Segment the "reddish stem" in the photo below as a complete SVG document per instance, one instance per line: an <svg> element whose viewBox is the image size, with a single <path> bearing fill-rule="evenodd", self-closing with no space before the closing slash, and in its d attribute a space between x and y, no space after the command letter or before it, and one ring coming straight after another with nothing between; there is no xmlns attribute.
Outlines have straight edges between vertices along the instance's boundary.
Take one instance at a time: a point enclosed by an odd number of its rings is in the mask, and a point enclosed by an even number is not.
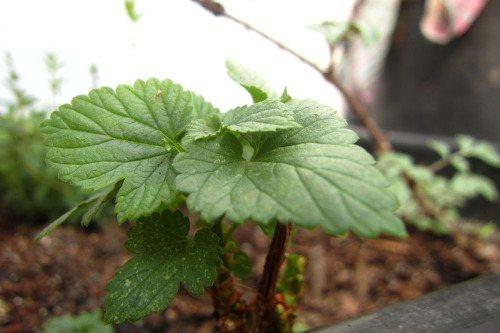
<svg viewBox="0 0 500 333"><path fill-rule="evenodd" d="M285 259L285 255L288 243L289 242L293 226L291 222L285 224L277 223L271 243L267 254L263 273L260 281L257 298L255 301L255 307L257 318L254 319L254 325L258 332L275 332L277 324L274 316L276 301L275 303L276 286L282 265Z"/></svg>

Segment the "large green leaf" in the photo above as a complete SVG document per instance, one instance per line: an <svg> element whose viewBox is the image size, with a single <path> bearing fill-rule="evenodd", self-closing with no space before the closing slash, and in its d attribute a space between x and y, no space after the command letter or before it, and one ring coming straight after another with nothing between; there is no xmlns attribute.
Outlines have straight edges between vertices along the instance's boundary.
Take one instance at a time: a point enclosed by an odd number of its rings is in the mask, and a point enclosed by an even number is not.
<svg viewBox="0 0 500 333"><path fill-rule="evenodd" d="M202 229L195 234L194 238L187 238L189 230L189 219L177 211L173 213L167 210L160 215L155 214L148 218L141 218L136 225L127 231L128 239L125 245L128 250L136 255L121 267L115 274L106 287L107 293L104 305L106 312L105 323L121 322L125 320L136 321L152 312L159 312L172 302L181 283L189 293L197 297L201 296L205 287L212 285L217 275L216 270L222 263L219 257L221 253L218 236L206 229Z"/></svg>
<svg viewBox="0 0 500 333"><path fill-rule="evenodd" d="M193 117L191 94L169 80L150 79L145 82L138 79L133 86L121 85L117 87L116 92L107 87L92 90L88 96L78 96L73 99L71 104L62 105L58 111L52 113L51 118L42 124L42 130L50 148L46 158L49 164L59 169L59 177L87 189L99 189L125 179L124 183L117 196L116 212L120 222L149 215L164 205L171 206L176 202L177 196L174 183L175 173L170 164L176 152L165 148L178 145L177 140Z"/></svg>
<svg viewBox="0 0 500 333"><path fill-rule="evenodd" d="M320 225L329 232L340 234L350 229L361 235L373 237L381 231L396 235L405 235L403 223L392 212L396 206L395 198L386 188L387 182L380 172L373 167L374 160L365 150L353 144L358 139L354 133L343 128L346 124L344 120L336 116L334 110L311 100L299 101L292 100L287 105L294 113L296 122L304 127L264 133L246 133L244 137L257 149L251 161L244 158L242 145L235 135L227 133L221 137L186 142L184 146L186 151L175 158L174 166L180 174L175 181L179 190L188 193L187 203L190 209L201 212L202 219L213 220L225 214L233 222L242 222L249 218L260 223L269 223L275 218L282 222L292 221L301 226L308 227Z"/></svg>

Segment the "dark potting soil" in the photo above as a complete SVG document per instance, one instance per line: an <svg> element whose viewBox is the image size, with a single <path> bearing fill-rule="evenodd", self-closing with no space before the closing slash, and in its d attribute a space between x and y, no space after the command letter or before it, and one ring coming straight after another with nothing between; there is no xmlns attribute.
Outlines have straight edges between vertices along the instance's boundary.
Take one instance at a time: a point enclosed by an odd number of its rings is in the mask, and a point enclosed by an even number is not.
<svg viewBox="0 0 500 333"><path fill-rule="evenodd" d="M486 239L458 231L451 235L437 236L430 233L411 230L408 239L383 238L379 239L361 239L351 234L341 237L335 237L316 230L298 230L288 251L306 256L305 284L298 302L298 322L314 327L330 323L425 294L474 277L500 271L500 234L496 233ZM64 226L56 229L36 245L31 243L41 227L23 224L16 227L16 221L0 220L0 331L5 333L36 332L51 317L63 314L74 314L102 307L107 283L117 268L132 257L124 248L126 226L119 226L114 222L107 223L102 229L87 230L79 227ZM215 332L211 314L213 310L208 295L195 299L182 290L171 305L160 314L153 314L135 324L128 323L115 326L115 332L167 332L206 333ZM237 229L235 236L254 263L254 273L244 281L237 281L241 291L251 298L253 293L245 285L256 286L263 266L266 251L270 241L255 225L248 223Z"/></svg>

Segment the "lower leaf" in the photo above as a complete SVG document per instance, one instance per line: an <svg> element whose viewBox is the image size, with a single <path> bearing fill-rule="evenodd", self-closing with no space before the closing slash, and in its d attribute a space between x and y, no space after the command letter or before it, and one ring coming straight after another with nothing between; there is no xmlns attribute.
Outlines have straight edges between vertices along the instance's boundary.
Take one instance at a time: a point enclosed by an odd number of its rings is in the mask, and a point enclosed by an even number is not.
<svg viewBox="0 0 500 333"><path fill-rule="evenodd" d="M189 230L189 220L179 212L164 211L161 215L155 214L148 218L143 218L127 232L128 240L125 245L129 251L138 254L118 270L106 287L108 294L105 300L104 307L106 311L105 318L105 323L129 321L136 321L152 312L158 313L166 308L173 300L181 283L189 293L197 297L201 296L205 287L212 285L216 278L216 270L222 263L220 259L221 250L218 244L218 237L207 229L203 229L197 232L193 238L186 238Z"/></svg>

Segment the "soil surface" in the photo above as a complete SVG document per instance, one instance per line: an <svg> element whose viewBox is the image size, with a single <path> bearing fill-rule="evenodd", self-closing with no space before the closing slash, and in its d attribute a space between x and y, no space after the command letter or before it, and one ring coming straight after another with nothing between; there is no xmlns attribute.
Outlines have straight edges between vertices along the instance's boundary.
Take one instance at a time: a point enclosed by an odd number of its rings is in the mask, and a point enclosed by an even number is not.
<svg viewBox="0 0 500 333"><path fill-rule="evenodd" d="M299 253L306 257L304 289L298 301L298 322L314 327L334 322L391 304L416 297L474 277L500 271L500 236L496 233L484 240L466 232L444 236L436 236L430 233L411 230L408 239L397 239L386 237L379 239L361 239L352 234L342 237L334 237L317 230L300 230L295 234L290 252ZM132 257L123 247L127 226L109 222L101 229L86 230L80 227L63 226L56 229L36 245L31 244L35 236L41 230L40 226L19 225L0 219L0 331L6 333L37 332L51 316L102 308L106 285L117 268ZM181 290L172 305L159 314L153 314L137 323L116 325L115 332L165 332L206 333L215 332L211 316L212 308L207 294L200 299L193 298ZM263 266L266 251L270 241L256 226L249 223L239 227L235 234L254 263L254 274L241 283L241 290L251 295L251 291L242 285L256 286Z"/></svg>

